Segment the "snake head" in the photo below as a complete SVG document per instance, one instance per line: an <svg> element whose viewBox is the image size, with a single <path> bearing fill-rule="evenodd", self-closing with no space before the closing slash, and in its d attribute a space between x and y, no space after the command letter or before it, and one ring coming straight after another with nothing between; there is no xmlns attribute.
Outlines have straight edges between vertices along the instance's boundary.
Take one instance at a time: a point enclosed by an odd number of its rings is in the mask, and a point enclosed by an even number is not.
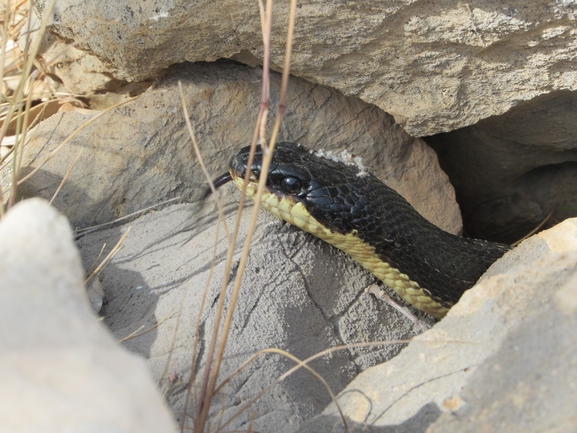
<svg viewBox="0 0 577 433"><path fill-rule="evenodd" d="M279 196L304 197L314 185L312 174L302 160L308 150L298 144L282 142L277 144L268 172L266 187L268 192ZM233 180L238 187L242 189L243 181L247 170L250 152L250 146L241 149L231 160L229 170ZM251 167L251 173L247 189L249 196L256 189L262 170L263 153L260 147L256 150Z"/></svg>
<svg viewBox="0 0 577 433"><path fill-rule="evenodd" d="M359 167L323 157L301 145L287 142L281 142L276 145L269 169L262 202L263 207L290 222L291 218L284 214L301 209L300 215L305 213L323 221L331 221L331 228L343 233L351 231L354 221L362 218L367 199L356 192L355 184L362 185L368 180L359 176ZM229 169L230 175L238 188L242 190L249 160L250 147L245 147L231 159ZM262 171L263 151L258 147L251 165L251 175L245 192L251 198L255 197L258 186L258 181Z"/></svg>

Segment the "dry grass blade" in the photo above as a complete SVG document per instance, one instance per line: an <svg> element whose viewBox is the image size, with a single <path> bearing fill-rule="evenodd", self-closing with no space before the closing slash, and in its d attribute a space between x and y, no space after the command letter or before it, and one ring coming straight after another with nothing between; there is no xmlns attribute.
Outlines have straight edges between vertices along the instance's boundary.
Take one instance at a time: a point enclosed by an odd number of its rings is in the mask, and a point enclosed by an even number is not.
<svg viewBox="0 0 577 433"><path fill-rule="evenodd" d="M181 199L180 196L156 204L137 211L111 221L105 223L76 230L74 234L75 238L78 238L92 232L96 231L100 229L134 217L142 214L147 211L155 208Z"/></svg>
<svg viewBox="0 0 577 433"><path fill-rule="evenodd" d="M224 322L218 349L214 358L214 365L212 365L213 352L220 321L220 316L216 318L213 331L213 336L207 359L207 370L210 374L203 382L195 426L195 431L199 432L203 431L208 415L210 404L215 388L221 361L223 357L238 296L256 224L257 215L260 208L262 193L265 186L275 144L282 119L286 102L286 90L288 86L290 59L290 54L286 53L285 57L279 107L268 148L261 140L264 155L257 193L255 198L251 221L246 238L230 299L226 317ZM296 12L296 0L291 0L290 14L294 15L289 20L289 26L287 32L286 52L291 51L294 28L294 16ZM268 0L267 5L265 31L265 47L270 41L270 35L272 11L272 0ZM262 118L258 117L257 128L260 124L260 131L264 130ZM220 301L224 302L224 295L219 300L219 309L216 315L220 315L222 311ZM265 65L270 57L270 52L265 50ZM255 147L253 143L249 160L249 168ZM246 171L244 192L245 191L250 169ZM234 244L229 246L229 254L232 259L232 251ZM262 85L268 88L268 82ZM226 290L226 284L222 285ZM265 76L263 72L263 82Z"/></svg>
<svg viewBox="0 0 577 433"><path fill-rule="evenodd" d="M128 227L127 231L122 236L114 247L106 257L96 269L92 273L85 281L85 285L100 272L110 261L116 254L119 250L126 237L128 236L132 227Z"/></svg>
<svg viewBox="0 0 577 433"><path fill-rule="evenodd" d="M146 333L150 332L155 329L167 320L170 315L175 311L173 310L168 313L159 321L154 325L147 329L142 332L139 332L143 327L144 329L144 325L143 325L133 332L127 336L117 341L118 344L122 343L131 339L133 339L146 334Z"/></svg>
<svg viewBox="0 0 577 433"><path fill-rule="evenodd" d="M393 345L402 344L407 344L414 340L393 340L389 341L369 342L353 343L329 348L309 357L301 361L289 354L279 349L265 349L256 353L246 361L222 383L218 386L217 391L219 391L234 377L251 363L259 356L264 353L277 353L286 356L296 362L295 366L288 370L271 384L264 389L256 396L243 405L231 418L221 425L221 429L228 424L273 387L290 375L302 367L309 369L307 364L330 353L342 350L349 350L354 348L358 348ZM345 431L347 431L346 421L343 413L334 395L330 390L327 383L327 387L343 420ZM457 340L435 340L436 342L443 343L476 344L467 341ZM423 343L430 343L430 340L423 339L421 340L415 340ZM321 382L326 383L323 378Z"/></svg>
<svg viewBox="0 0 577 433"><path fill-rule="evenodd" d="M392 307L403 315L408 319L414 324L418 326L421 330L421 332L425 332L428 328L415 316L407 310L398 304L377 284L372 284L366 288L365 292L373 294L376 298L384 302Z"/></svg>
<svg viewBox="0 0 577 433"><path fill-rule="evenodd" d="M66 173L52 197L49 203L50 204L52 204L55 199L63 186L65 182L68 178L72 170L80 157L82 153L83 149L81 149L78 153L76 157L69 168Z"/></svg>
<svg viewBox="0 0 577 433"><path fill-rule="evenodd" d="M272 23L272 0L267 0L267 4L266 8L261 0L259 0L259 10L261 21L261 27L262 31L264 55L263 62L261 101L258 120L258 132L261 145L262 144L266 143L266 128L270 95L270 47Z"/></svg>
<svg viewBox="0 0 577 433"><path fill-rule="evenodd" d="M202 314L205 305L213 275L217 257L217 250L219 238L219 230L224 214L219 212L216 231L211 264L209 269L209 273L207 281L199 307L195 327L195 331L193 349L193 353L191 359L191 375L187 387L187 391L184 408L188 407L189 401L192 391L192 386L196 378L194 371L194 366L197 360L200 335L200 327ZM178 331L180 320L180 313L179 313L173 339L164 372L161 376L163 379L169 370L172 352L176 344L176 336ZM186 293L185 291L180 305L182 306Z"/></svg>
<svg viewBox="0 0 577 433"><path fill-rule="evenodd" d="M222 204L213 182L211 177L205 165L190 121L190 117L187 109L181 81L179 79L178 83L184 117L192 143L193 143L194 150L200 166L208 182L212 192L213 197L215 197L216 203L220 214L224 215ZM225 219L222 220L227 238L230 240L230 233Z"/></svg>
<svg viewBox="0 0 577 433"><path fill-rule="evenodd" d="M20 80L17 86L7 112L6 118L9 119L13 117L15 112L18 112L14 149L14 163L12 177L12 192L9 199L8 207L11 207L15 202L19 176L22 150L21 147L25 140L29 122L29 113L32 101L32 92L30 88L26 95L26 88L29 87L31 73L35 58L43 38L39 36L44 34L56 0L50 0L46 7L42 18L38 35L30 45L30 32L27 32L26 37L24 53L24 67L20 76ZM8 126L8 122L5 122L0 132L0 142L4 139ZM2 81L4 78L4 69L2 69ZM22 112L25 108L23 117Z"/></svg>
<svg viewBox="0 0 577 433"><path fill-rule="evenodd" d="M220 426L219 432L255 402L260 398L274 386L279 383L291 374L301 368L305 368L310 372L324 385L336 406L341 416L346 432L348 431L346 420L333 392L329 385L323 377L313 369L307 365L311 358L302 361L289 353L281 349L270 348L261 350L251 357L247 363L246 361L240 369L244 368L258 356L265 353L274 353L279 354L288 358L298 364L279 377L275 382L267 387L246 403L229 419ZM218 387L219 391L223 385Z"/></svg>
<svg viewBox="0 0 577 433"><path fill-rule="evenodd" d="M133 101L140 96L137 96L109 107L99 113L90 119L85 122L76 129L61 143L52 151L48 154L44 160L33 170L29 174L18 181L18 185L19 184L23 183L36 173L41 167L56 155L61 148L71 140L80 132L89 125L93 123L97 120L111 111L119 107L129 103Z"/></svg>
<svg viewBox="0 0 577 433"><path fill-rule="evenodd" d="M87 275L90 275L93 271L93 269L96 264L102 255L106 246L106 243L104 243L99 253L92 263L87 269Z"/></svg>
<svg viewBox="0 0 577 433"><path fill-rule="evenodd" d="M555 210L553 207L541 223L530 232L522 238L517 241L512 243L511 246L514 247L521 243L523 241L527 239L531 236L539 231L546 223L552 216Z"/></svg>

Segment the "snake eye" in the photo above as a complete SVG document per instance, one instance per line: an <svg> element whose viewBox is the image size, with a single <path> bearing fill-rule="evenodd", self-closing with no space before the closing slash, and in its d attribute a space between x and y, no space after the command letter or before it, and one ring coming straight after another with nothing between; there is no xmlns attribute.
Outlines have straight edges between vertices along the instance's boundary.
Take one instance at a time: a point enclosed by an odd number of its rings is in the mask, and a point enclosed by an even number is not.
<svg viewBox="0 0 577 433"><path fill-rule="evenodd" d="M301 186L300 180L294 177L286 177L282 179L281 186L284 192L291 194L297 193L300 190Z"/></svg>

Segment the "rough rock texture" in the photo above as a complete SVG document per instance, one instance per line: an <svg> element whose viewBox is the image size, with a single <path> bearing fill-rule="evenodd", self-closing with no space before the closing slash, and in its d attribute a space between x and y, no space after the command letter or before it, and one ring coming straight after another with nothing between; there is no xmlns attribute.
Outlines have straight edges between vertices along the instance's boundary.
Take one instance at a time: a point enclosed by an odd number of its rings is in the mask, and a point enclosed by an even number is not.
<svg viewBox="0 0 577 433"><path fill-rule="evenodd" d="M444 0L427 1L423 0L352 2L311 1L299 1L292 67L294 75L333 87L350 96L356 96L387 111L413 135L422 136L451 130L506 111L518 103L552 91L577 88L577 77L573 65L577 57L576 18L577 10L573 2L542 0L508 5L486 0L469 4ZM117 80L140 81L156 76L168 66L185 61L213 61L219 58L235 58L250 64L258 63L262 57L261 27L257 3L251 0L226 0L215 7L214 2L162 1L137 2L122 0L104 5L88 0L58 0L48 30L63 41L76 43L79 48L97 58ZM288 2L276 2L271 56L274 63L282 65ZM43 11L47 0L34 2L39 13Z"/></svg>
<svg viewBox="0 0 577 433"><path fill-rule="evenodd" d="M221 227L219 243L215 240L217 215L214 202L176 205L142 217L135 221L122 249L101 275L105 296L101 315L118 340L139 329L152 331L123 343L127 348L148 358L153 373L163 385L169 402L179 420L183 417L187 383L193 365L197 377L193 391L193 402L205 365L207 348L212 336L216 305L224 270L226 248ZM354 342L411 339L420 329L395 310L363 291L375 279L343 253L267 213L261 212L244 278L222 367L221 379L225 378L254 353L265 348L281 348L302 359L333 346ZM320 412L331 399L324 387L307 372L299 371L274 387L228 426L229 430L246 428L251 414L255 414L253 431L293 432L302 421ZM253 397L295 364L277 355L262 355L219 393L211 415L224 411L213 422L225 422ZM334 390L340 390L361 371L398 353L400 344L337 351L313 362L312 367L323 376ZM79 243L86 266L92 263L105 242L107 252L128 228L124 226L84 236ZM236 210L239 193L232 184L224 187L228 225L232 227L231 211ZM200 322L198 348L200 359L192 364L193 343L204 290L209 287ZM234 258L232 277L237 273L241 235ZM240 231L245 234L250 212L244 212ZM168 373L182 381L172 386L165 381ZM217 254L212 279L210 272L214 250ZM194 404L190 402L186 412L194 415ZM421 319L431 323L423 314L412 310Z"/></svg>
<svg viewBox="0 0 577 433"><path fill-rule="evenodd" d="M128 83L123 80L116 79L108 72L108 68L99 58L77 48L72 44L60 40L55 36L47 33L43 39L39 51L43 54L37 57L41 70L54 79L56 83L63 83L65 88L57 89L64 93L68 92L74 95L91 95L90 102L91 107L99 97L94 95L96 92L100 94L111 90L120 95L125 93L136 94L141 93L152 84L152 80L146 80L134 83ZM30 35L35 36L40 28L40 21L36 14L31 14ZM21 50L25 51L29 33L24 30L18 41Z"/></svg>
<svg viewBox="0 0 577 433"><path fill-rule="evenodd" d="M549 304L539 313L513 331L503 342L501 348L474 373L459 395L466 404L454 412L443 414L428 432L437 433L494 431L498 430L512 432L566 432L575 431L577 424L577 400L575 396L577 385L577 343L574 336L577 325L577 312L575 308L577 297L577 272L554 294L555 305ZM573 265L575 260L574 255L568 264Z"/></svg>
<svg viewBox="0 0 577 433"><path fill-rule="evenodd" d="M575 427L577 346L575 338L575 323L577 316L575 285L577 273L577 219L572 219L527 240L491 267L478 284L464 295L461 300L439 324L418 337L393 360L369 369L360 375L341 393L338 400L351 426L373 432L455 432L510 431L514 432L573 431ZM306 423L299 431L320 433L343 431L342 422L332 403L321 415Z"/></svg>
<svg viewBox="0 0 577 433"><path fill-rule="evenodd" d="M182 81L186 102L205 163L213 178L226 171L230 159L240 148L250 144L260 102L261 77L258 69L235 65L219 64L185 65L173 69L169 78L148 91L137 100L117 109L84 128L29 180L19 189L24 195L51 198L81 148L83 153L54 203L77 227L106 222L176 196L188 201L200 200L208 186L194 155L183 117L177 81ZM427 218L445 230L456 233L461 229L460 213L447 177L439 168L435 153L421 140L408 135L383 111L356 98L348 98L329 88L294 78L290 81L286 112L279 140L296 141L311 148L346 149L362 157L368 169L403 195ZM31 134L24 161L25 173L38 166L69 134L93 117L84 111L58 114L43 122ZM280 76L273 74L271 88L274 99L278 93Z"/></svg>
<svg viewBox="0 0 577 433"><path fill-rule="evenodd" d="M510 242L520 239L536 227L552 212L551 225L577 214L577 92L564 91L552 93L518 105L505 114L483 120L474 125L448 133L426 138L438 153L441 164L453 183L463 215L465 231L472 236Z"/></svg>
<svg viewBox="0 0 577 433"><path fill-rule="evenodd" d="M173 419L164 404L143 361L119 347L91 311L83 283L84 276L78 251L73 244L71 231L66 219L41 199L33 199L20 203L10 210L0 224L0 383L0 432L60 432L67 431L148 432L152 433L176 431Z"/></svg>

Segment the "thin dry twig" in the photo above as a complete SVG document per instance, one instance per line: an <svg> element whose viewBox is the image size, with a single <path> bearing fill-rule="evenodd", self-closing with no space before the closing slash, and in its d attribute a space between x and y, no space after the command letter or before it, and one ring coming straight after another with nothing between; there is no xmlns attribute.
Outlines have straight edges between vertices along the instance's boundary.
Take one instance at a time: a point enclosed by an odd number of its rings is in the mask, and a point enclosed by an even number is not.
<svg viewBox="0 0 577 433"><path fill-rule="evenodd" d="M147 211L174 201L180 200L182 198L179 196L150 206L111 221L98 225L76 230L74 235L76 239L77 238L93 232L105 227L109 226L142 214Z"/></svg>
<svg viewBox="0 0 577 433"><path fill-rule="evenodd" d="M209 184L213 197L215 197L216 203L220 214L224 214L222 203L217 192L211 177L205 165L190 121L190 117L187 108L181 81L178 79L178 83L184 117L192 143L193 143L194 150L200 166ZM224 228L225 230L226 236L230 241L230 233L225 219L223 219Z"/></svg>
<svg viewBox="0 0 577 433"><path fill-rule="evenodd" d="M265 388L258 394L247 402L224 423L221 427L226 426L273 387L290 375L303 367L310 371L325 385L343 420L345 431L347 431L346 419L334 394L325 380L307 365L309 363L328 354L342 350L349 350L353 348L357 348L392 345L397 344L407 344L412 340L395 340L391 341L353 343L345 345L337 346L324 350L301 361L297 358L285 351L278 349L271 348L261 350L254 354L248 359L224 381L217 388L218 392L234 377L238 374L251 363L255 361L259 356L265 353L276 353L285 356L294 361L297 364L284 373L272 383Z"/></svg>
<svg viewBox="0 0 577 433"><path fill-rule="evenodd" d="M69 135L66 139L47 155L45 159L33 170L29 174L18 181L18 185L19 185L27 180L32 176L46 163L56 155L59 150L80 132L85 128L103 116L107 114L111 111L119 107L129 103L140 97L136 96L137 97L130 98L107 108L85 122L81 125Z"/></svg>
<svg viewBox="0 0 577 433"><path fill-rule="evenodd" d="M87 269L87 275L90 275L92 272L94 267L102 255L106 246L106 243L104 243L99 253L92 263Z"/></svg>
<svg viewBox="0 0 577 433"><path fill-rule="evenodd" d="M380 287L376 284L372 284L366 288L365 292L373 294L376 298L381 300L392 307L398 311L420 328L422 332L425 332L428 328L416 317L410 312L398 304Z"/></svg>
<svg viewBox="0 0 577 433"><path fill-rule="evenodd" d="M65 182L68 178L71 172L82 153L83 149L82 150L81 148L76 157L70 166L55 192L52 197L49 203L51 205L57 196L63 186Z"/></svg>
<svg viewBox="0 0 577 433"><path fill-rule="evenodd" d="M284 111L290 66L290 51L292 51L292 44L294 28L294 16L296 12L296 0L291 0L289 24L287 32L287 38L284 69L283 70L279 107L268 148L262 140L263 150L263 156L262 168L257 193L255 198L251 221L245 241L227 312L222 331L217 353L212 366L216 339L220 323L224 299L224 292L228 283L227 278L223 278L223 288L217 309L217 315L214 326L213 335L207 356L207 364L195 421L195 431L202 432L208 418L208 412L214 391L229 333L242 279L256 224L257 215L260 207L261 199L272 157L273 152ZM265 25L266 31L262 33L270 35L272 11L272 0L267 0L267 21ZM251 170L247 170L245 178L245 185L242 192L245 192ZM231 258L234 245L230 243L227 258ZM253 155L255 146L253 142L248 168ZM265 62L270 55L270 51L265 51ZM262 119L259 115L258 125ZM265 75L263 70L263 81Z"/></svg>
<svg viewBox="0 0 577 433"><path fill-rule="evenodd" d="M220 427L224 427L256 401L269 390L291 374L307 364L319 358L331 353L342 350L348 350L358 348L393 345L402 344L407 344L411 342L419 342L428 344L432 340L423 339L418 340L398 340L371 342L350 343L346 345L337 346L329 348L311 356L302 361L298 361L297 364L287 371L245 404L224 424ZM222 383L221 383L217 389L219 391L233 378L263 353L274 352L284 355L283 351L278 351L278 349L265 349L256 353L249 358ZM460 340L435 340L436 342L445 343L470 344L478 344L473 342ZM336 398L333 399L340 413L344 423L345 431L347 431L347 426L345 418ZM288 357L294 360L292 356Z"/></svg>
<svg viewBox="0 0 577 433"><path fill-rule="evenodd" d="M14 93L13 103L9 107L6 118L12 118L16 110L19 116L17 123L14 147L14 166L12 176L12 190L8 204L9 208L14 205L16 198L16 191L18 184L22 150L20 144L25 142L28 125L30 108L32 100L32 91L29 91L27 97L25 91L27 87L33 66L34 60L42 42L43 38L39 36L44 34L56 0L50 0L46 7L42 18L38 35L30 46L30 32L27 33L24 54L24 67L18 84ZM0 132L0 143L4 138L9 124L6 121ZM24 117L22 119L22 111L25 107ZM26 100L25 105L21 102Z"/></svg>
<svg viewBox="0 0 577 433"><path fill-rule="evenodd" d="M119 240L117 243L106 257L101 263L85 281L85 285L102 270L112 259L116 255L125 239L129 234L132 227L130 226Z"/></svg>
<svg viewBox="0 0 577 433"><path fill-rule="evenodd" d="M539 231L546 223L551 217L553 214L556 208L552 208L550 211L540 224L536 227L530 232L522 238L517 241L512 243L511 246L514 247L521 243L523 241L527 239L531 236Z"/></svg>
<svg viewBox="0 0 577 433"><path fill-rule="evenodd" d="M220 212L219 213L216 232L211 264L207 281L199 307L195 327L195 331L193 349L193 353L191 359L191 375L188 382L184 408L188 407L189 400L192 394L192 387L196 378L194 370L198 355L198 348L200 339L199 334L200 324L202 315L208 294L213 275L217 257L217 250L219 238L219 230L221 222L220 220L224 218L224 214ZM181 316L179 314L175 328L171 349L167 361L165 370L161 378L167 373L170 365L172 351L176 344L176 335L178 331ZM183 306L184 296L180 305Z"/></svg>
<svg viewBox="0 0 577 433"><path fill-rule="evenodd" d="M131 339L133 339L143 335L149 332L150 332L158 327L167 320L170 315L174 312L174 309L168 313L159 321L154 325L144 331L139 333L140 330L144 328L144 325L141 326L136 330L127 336L117 341L118 344L122 343Z"/></svg>

